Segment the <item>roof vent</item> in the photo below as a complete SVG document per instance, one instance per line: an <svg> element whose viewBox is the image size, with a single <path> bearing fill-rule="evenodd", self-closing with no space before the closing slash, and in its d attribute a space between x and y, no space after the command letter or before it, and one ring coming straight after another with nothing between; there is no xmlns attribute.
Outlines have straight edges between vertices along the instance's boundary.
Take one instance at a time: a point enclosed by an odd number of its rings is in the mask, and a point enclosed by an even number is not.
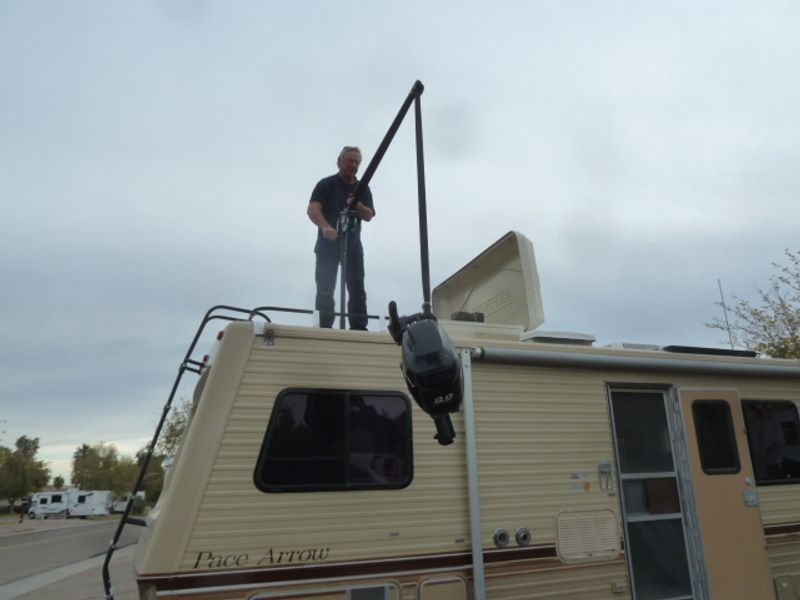
<svg viewBox="0 0 800 600"><path fill-rule="evenodd" d="M624 342L616 342L605 345L607 346L604 347L613 349L634 350L638 351L642 350L647 351L660 351L662 350L661 346L653 344Z"/></svg>
<svg viewBox="0 0 800 600"><path fill-rule="evenodd" d="M520 341L527 341L539 343L561 344L587 346L591 346L596 341L596 337L591 334L573 332L551 331L534 330L526 332L520 336Z"/></svg>
<svg viewBox="0 0 800 600"><path fill-rule="evenodd" d="M729 349L723 348L714 348L678 345L667 345L662 350L669 352L693 354L703 354L752 358L756 357L760 354L754 351Z"/></svg>

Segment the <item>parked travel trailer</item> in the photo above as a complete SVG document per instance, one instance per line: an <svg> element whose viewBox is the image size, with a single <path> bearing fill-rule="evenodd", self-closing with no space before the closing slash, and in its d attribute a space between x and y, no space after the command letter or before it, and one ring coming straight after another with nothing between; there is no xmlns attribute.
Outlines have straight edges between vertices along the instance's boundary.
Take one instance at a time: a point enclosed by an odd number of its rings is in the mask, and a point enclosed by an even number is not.
<svg viewBox="0 0 800 600"><path fill-rule="evenodd" d="M113 497L112 491L87 491L75 490L70 492L68 517L85 518L89 516L97 516L110 514Z"/></svg>
<svg viewBox="0 0 800 600"><path fill-rule="evenodd" d="M32 495L28 512L28 516L32 519L61 518L66 516L69 503L69 491L57 491L55 492L39 492Z"/></svg>
<svg viewBox="0 0 800 600"><path fill-rule="evenodd" d="M113 513L121 513L125 511L130 496L131 495L127 494L115 499L112 504L111 511ZM143 501L145 500L145 491L140 491L133 495Z"/></svg>
<svg viewBox="0 0 800 600"><path fill-rule="evenodd" d="M88 516L106 515L110 513L111 503L113 496L111 491L86 491L74 489L61 491L36 493L32 497L28 513L31 518L66 517L66 518L77 517L84 518Z"/></svg>
<svg viewBox="0 0 800 600"><path fill-rule="evenodd" d="M595 346L593 335L546 331L532 244L512 231L433 291L433 308L455 346L463 380L463 404L452 416L456 439L444 446L430 417L415 406L400 367L401 351L387 332L328 329L266 322L261 311L226 325L211 360L201 367L191 419L136 551L135 567L141 598L372 600L516 599L613 600L627 599L800 600L800 361L761 358L750 353L678 346Z"/></svg>

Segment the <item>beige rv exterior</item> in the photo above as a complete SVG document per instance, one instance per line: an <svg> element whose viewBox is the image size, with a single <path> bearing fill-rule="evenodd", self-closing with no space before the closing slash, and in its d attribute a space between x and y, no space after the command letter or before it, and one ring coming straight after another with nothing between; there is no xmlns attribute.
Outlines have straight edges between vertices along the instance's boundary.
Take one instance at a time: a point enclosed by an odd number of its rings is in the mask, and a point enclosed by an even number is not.
<svg viewBox="0 0 800 600"><path fill-rule="evenodd" d="M142 598L200 598L358 600L524 599L615 600L627 598L800 599L800 484L756 486L742 414L742 401L800 402L800 362L594 347L582 343L543 343L519 340L541 321L537 279L523 263L533 258L524 238L515 234L510 243L515 251L493 262L492 268L520 273L526 306L509 312L517 320L473 323L443 321L461 355L465 381L465 406L453 417L457 438L449 447L436 444L432 419L413 406L413 478L400 489L264 492L254 484L254 472L273 413L274 400L286 389L363 390L408 393L399 365L400 351L385 332L357 332L244 321L228 324L212 361L197 384L194 414L137 549L135 568ZM614 421L615 398L641 398L664 403L675 443L685 451L673 474L627 475L619 461L621 421ZM637 524L664 520L687 531L686 552L693 564L689 594L666 596L637 586L628 548ZM729 407L740 465L735 473L708 474L693 441L697 434L691 414L695 403ZM654 494L679 489L681 506L658 507L652 500L649 514L639 522L625 505L634 501L620 489L627 485ZM485 287L479 306L504 305Z"/></svg>

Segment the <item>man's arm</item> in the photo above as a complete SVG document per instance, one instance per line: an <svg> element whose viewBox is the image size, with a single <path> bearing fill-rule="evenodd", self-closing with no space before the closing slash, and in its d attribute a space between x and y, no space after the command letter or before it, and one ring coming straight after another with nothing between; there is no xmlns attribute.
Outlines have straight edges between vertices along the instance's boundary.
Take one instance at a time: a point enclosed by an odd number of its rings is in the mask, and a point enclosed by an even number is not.
<svg viewBox="0 0 800 600"><path fill-rule="evenodd" d="M354 208L360 218L365 221L369 222L375 216L374 210L359 201ZM348 207L351 202L351 198L348 198Z"/></svg>
<svg viewBox="0 0 800 600"><path fill-rule="evenodd" d="M325 238L332 241L337 238L337 230L329 224L322 213L322 204L317 201L313 200L308 203L307 215L312 222L321 229Z"/></svg>

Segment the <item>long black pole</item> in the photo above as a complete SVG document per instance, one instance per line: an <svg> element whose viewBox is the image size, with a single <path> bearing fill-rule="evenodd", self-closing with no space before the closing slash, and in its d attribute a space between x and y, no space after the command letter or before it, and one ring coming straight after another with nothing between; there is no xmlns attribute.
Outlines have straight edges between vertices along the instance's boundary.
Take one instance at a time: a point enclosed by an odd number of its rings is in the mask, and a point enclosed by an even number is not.
<svg viewBox="0 0 800 600"><path fill-rule="evenodd" d="M422 313L426 315L431 314L431 303L430 282L426 202L423 143L421 113L421 103L420 96L415 97L415 124L418 200L421 272L423 297Z"/></svg>
<svg viewBox="0 0 800 600"><path fill-rule="evenodd" d="M398 113L371 160L358 183L354 192L354 202L350 205L354 208L356 203L360 200L379 165L385 153L394 137L410 107L412 102L422 94L424 90L423 84L417 79L402 105Z"/></svg>
<svg viewBox="0 0 800 600"><path fill-rule="evenodd" d="M346 207L340 214L337 224L340 258L340 318L339 325L340 329L345 329L345 316L347 269L347 264L350 222L349 212ZM348 313L348 319L352 318Z"/></svg>
<svg viewBox="0 0 800 600"><path fill-rule="evenodd" d="M424 90L423 84L417 79L410 91L358 183L354 191L354 199L350 206L353 210L360 200L407 113L412 103L416 100L416 110L418 127L417 140L417 153L418 175L421 163L421 130L419 104L419 98ZM340 222L337 226L340 239L340 320L339 325L341 329L345 328L346 279L347 239L349 228L349 221L347 217L347 208L340 216ZM425 294L426 283L429 279L427 275L427 234L424 241L423 294L425 301L429 307L430 293ZM422 206L424 211L424 172L422 178ZM346 229L342 230L342 219Z"/></svg>

